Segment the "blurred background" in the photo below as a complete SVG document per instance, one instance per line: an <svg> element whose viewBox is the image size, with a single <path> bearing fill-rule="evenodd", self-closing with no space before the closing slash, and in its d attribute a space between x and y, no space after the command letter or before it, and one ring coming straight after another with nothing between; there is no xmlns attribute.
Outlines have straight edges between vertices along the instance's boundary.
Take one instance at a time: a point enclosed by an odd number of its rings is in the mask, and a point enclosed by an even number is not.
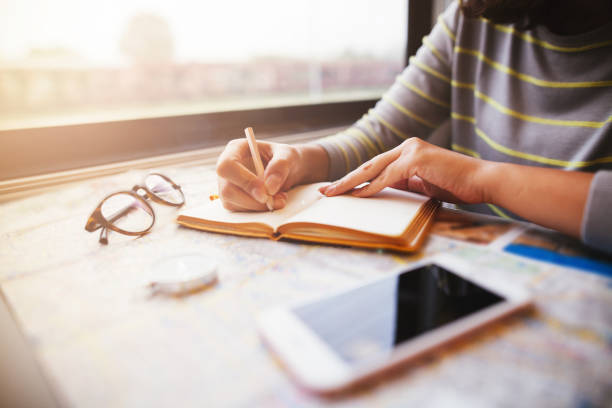
<svg viewBox="0 0 612 408"><path fill-rule="evenodd" d="M223 1L195 0L154 1L136 0L111 0L104 2L88 0L0 0L0 130L218 111L376 98L392 83L404 64L407 31L406 2L402 0L383 1L369 0L312 0L308 1L280 0L227 0Z"/></svg>

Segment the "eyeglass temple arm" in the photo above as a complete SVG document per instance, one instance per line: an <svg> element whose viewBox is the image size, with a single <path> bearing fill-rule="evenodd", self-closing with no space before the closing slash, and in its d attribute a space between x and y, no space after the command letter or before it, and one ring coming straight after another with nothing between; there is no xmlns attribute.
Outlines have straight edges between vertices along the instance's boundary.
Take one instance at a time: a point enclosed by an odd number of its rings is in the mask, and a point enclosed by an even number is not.
<svg viewBox="0 0 612 408"><path fill-rule="evenodd" d="M99 238L99 242L102 244L107 245L108 243L108 228L104 227L102 227Z"/></svg>
<svg viewBox="0 0 612 408"><path fill-rule="evenodd" d="M107 219L105 219L106 222L111 223L115 221L128 213L134 206L130 205L118 211L113 214ZM85 227L86 231L92 232L100 228L104 228L104 225L98 221L96 219L93 215L88 220L88 221Z"/></svg>
<svg viewBox="0 0 612 408"><path fill-rule="evenodd" d="M111 215L106 219L108 223L113 223L120 218L126 215L131 211L136 209L138 207L142 207L136 203L139 203L136 199L133 203L118 211Z"/></svg>

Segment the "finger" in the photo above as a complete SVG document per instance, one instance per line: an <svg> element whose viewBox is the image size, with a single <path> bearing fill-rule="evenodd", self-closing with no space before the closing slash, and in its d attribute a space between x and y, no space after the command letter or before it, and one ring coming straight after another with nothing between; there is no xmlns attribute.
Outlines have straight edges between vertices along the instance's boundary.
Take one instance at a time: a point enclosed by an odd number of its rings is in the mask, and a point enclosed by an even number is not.
<svg viewBox="0 0 612 408"><path fill-rule="evenodd" d="M353 192L352 195L359 197L368 197L377 193L386 187L391 186L405 179L405 168L406 164L399 160L396 160L383 169L368 185Z"/></svg>
<svg viewBox="0 0 612 408"><path fill-rule="evenodd" d="M246 212L267 211L271 210L266 206L260 206L260 208L250 208L244 207L239 204L231 203L224 203L224 208L225 208L231 211L238 212ZM283 208L287 205L287 197L280 195L284 193L281 193L273 198L273 210L279 210Z"/></svg>
<svg viewBox="0 0 612 408"><path fill-rule="evenodd" d="M292 155L290 150L285 148L277 148L279 149L274 149L272 157L265 168L264 177L264 182L267 194L274 196L285 186L291 169Z"/></svg>
<svg viewBox="0 0 612 408"><path fill-rule="evenodd" d="M234 211L264 211L268 210L266 204L259 202L236 185L223 180L219 182L219 195L224 207L229 210Z"/></svg>
<svg viewBox="0 0 612 408"><path fill-rule="evenodd" d="M422 194L426 194L426 189L425 182L418 176L413 176L409 179L404 178L390 185L389 187L400 190L409 191L418 193Z"/></svg>
<svg viewBox="0 0 612 408"><path fill-rule="evenodd" d="M253 212L260 211L262 212L267 211L271 211L266 205L262 205L259 203L257 203L257 208L243 206L239 203L235 203L227 202L229 203L224 203L224 207L230 211L239 212ZM287 197L285 193L280 193L272 198L273 207L272 210L279 210L283 208L287 205Z"/></svg>
<svg viewBox="0 0 612 408"><path fill-rule="evenodd" d="M402 190L409 190L409 182L407 179L403 179L399 181L390 185L390 187L395 189Z"/></svg>
<svg viewBox="0 0 612 408"><path fill-rule="evenodd" d="M267 201L268 195L265 190L263 181L259 178L244 165L241 152L244 148L239 146L239 142L231 142L220 156L218 161L216 170L219 177L224 179L228 182L237 186L252 197L257 201L263 204Z"/></svg>
<svg viewBox="0 0 612 408"><path fill-rule="evenodd" d="M321 187L320 186L318 190L321 194L325 194L326 189L330 186L330 184L326 184L328 185L325 185Z"/></svg>
<svg viewBox="0 0 612 408"><path fill-rule="evenodd" d="M425 183L421 177L417 176L414 176L407 180L406 179L407 188L408 190L421 194L427 194Z"/></svg>
<svg viewBox="0 0 612 408"><path fill-rule="evenodd" d="M408 186L410 191L414 191L427 196L436 198L442 201L454 203L464 203L458 197L449 191L441 188L431 183L424 180L417 176L412 176L409 180Z"/></svg>
<svg viewBox="0 0 612 408"><path fill-rule="evenodd" d="M388 187L399 190L415 192L423 194L424 189L423 184L418 182L418 180L422 180L418 176L414 176L409 179L402 179L396 182L389 185ZM352 194L357 194L357 191L360 191L367 186L363 186L365 187L355 190Z"/></svg>
<svg viewBox="0 0 612 408"><path fill-rule="evenodd" d="M399 150L394 149L390 151L379 155L364 164L339 180L333 183L324 190L324 195L331 196L341 194L351 189L360 184L373 179L377 176L391 163L396 160L400 153Z"/></svg>
<svg viewBox="0 0 612 408"><path fill-rule="evenodd" d="M232 211L267 211L269 210L266 204L259 203L239 188L231 183L224 182L219 184L220 197L225 208ZM273 209L277 210L286 207L288 196L285 192L278 194L272 198Z"/></svg>

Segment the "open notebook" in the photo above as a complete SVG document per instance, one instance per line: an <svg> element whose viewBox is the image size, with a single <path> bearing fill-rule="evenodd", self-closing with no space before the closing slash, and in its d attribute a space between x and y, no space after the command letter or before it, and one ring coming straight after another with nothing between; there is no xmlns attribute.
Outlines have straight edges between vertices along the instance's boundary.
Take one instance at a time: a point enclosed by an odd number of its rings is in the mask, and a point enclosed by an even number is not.
<svg viewBox="0 0 612 408"><path fill-rule="evenodd" d="M402 251L414 251L420 246L425 237L439 203L435 200L420 195L388 188L369 198L359 198L348 195L328 197L319 194L318 188L328 183L317 183L297 187L289 191L287 207L271 212L231 212L223 208L220 200L210 201L200 207L185 210L177 217L177 222L186 227L215 232L256 237L265 237L276 240L283 238L315 242L374 248L384 248Z"/></svg>

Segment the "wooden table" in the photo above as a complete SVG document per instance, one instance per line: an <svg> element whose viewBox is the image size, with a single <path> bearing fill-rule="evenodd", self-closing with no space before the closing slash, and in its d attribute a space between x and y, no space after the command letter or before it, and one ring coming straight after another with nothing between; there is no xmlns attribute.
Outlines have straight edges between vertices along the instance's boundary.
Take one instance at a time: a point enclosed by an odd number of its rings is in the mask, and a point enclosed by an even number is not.
<svg viewBox="0 0 612 408"><path fill-rule="evenodd" d="M477 245L432 235L423 251L412 255L236 237L184 229L174 222L178 210L153 204L158 219L150 235L135 239L111 232L108 246L98 244L98 234L84 231L85 220L101 199L111 192L130 188L143 179L146 171L134 171L62 186L46 192L0 204L0 284L8 306L59 405L84 407L157 406L302 406L336 405L367 406L456 405L562 406L592 403L596 405L612 402L612 352L612 286L609 280L597 275L527 260ZM537 299L536 313L502 322L468 341L410 367L379 385L331 402L304 394L291 382L279 363L263 348L254 325L255 315L265 308L332 291L441 251L454 252L473 263L475 271L491 279L506 279L531 291ZM206 256L218 268L219 284L208 290L180 298L151 296L146 284L155 279L156 266L169 257L196 253ZM159 169L183 186L188 206L197 205L215 190L215 176L209 164Z"/></svg>

